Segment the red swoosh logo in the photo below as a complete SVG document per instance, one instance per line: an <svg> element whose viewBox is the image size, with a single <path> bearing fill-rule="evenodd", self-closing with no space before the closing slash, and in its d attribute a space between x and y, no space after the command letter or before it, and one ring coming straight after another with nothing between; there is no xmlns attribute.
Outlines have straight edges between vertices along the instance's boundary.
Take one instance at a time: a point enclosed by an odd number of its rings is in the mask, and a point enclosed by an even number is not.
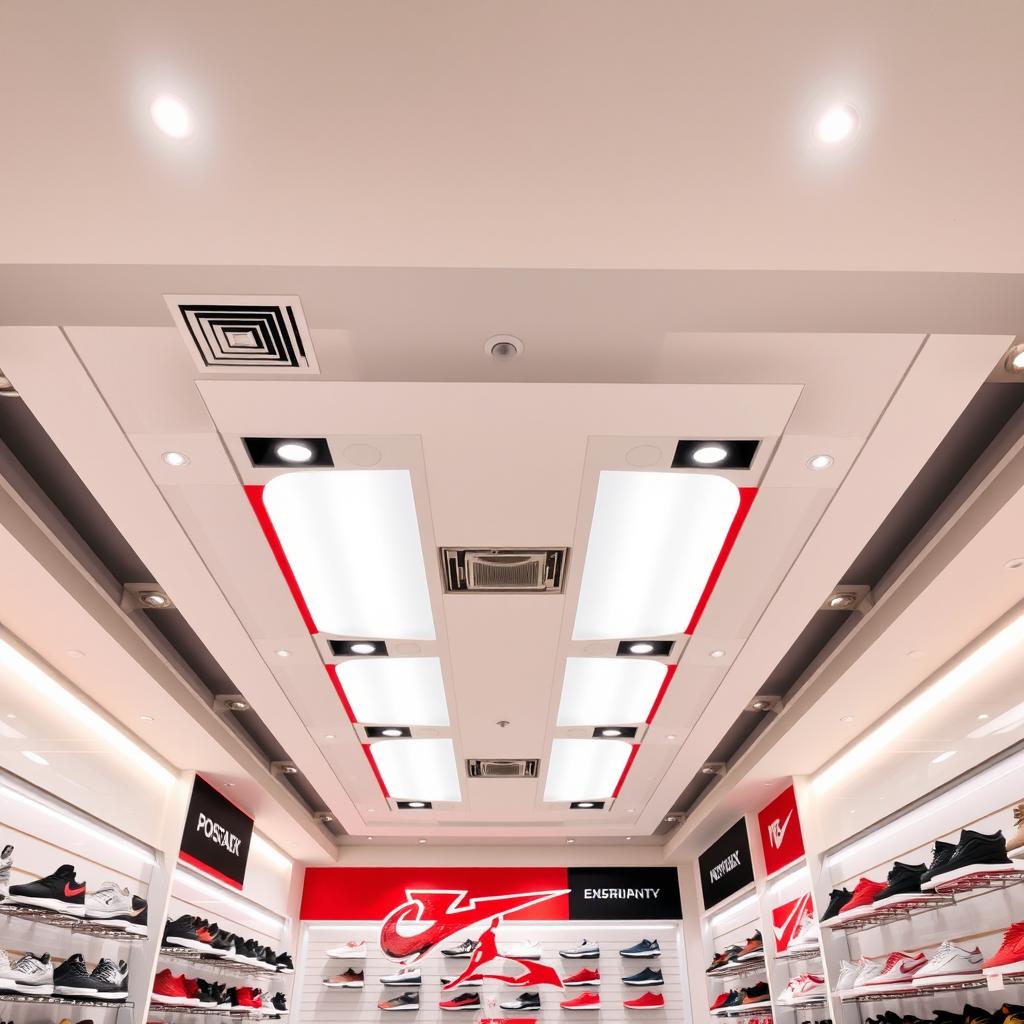
<svg viewBox="0 0 1024 1024"><path fill-rule="evenodd" d="M906 975L914 972L920 968L921 964L915 961L910 963L909 965L905 962L900 965L901 974L902 973Z"/></svg>
<svg viewBox="0 0 1024 1024"><path fill-rule="evenodd" d="M510 986L519 987L539 985L549 985L560 989L564 987L561 977L554 968L536 961L503 956L498 952L496 944L496 931L500 918L496 917L486 931L482 934L466 968L463 973L444 986L443 990L455 989L462 981L488 979L497 980ZM481 972L479 967L500 959L517 964L525 970L515 975Z"/></svg>
<svg viewBox="0 0 1024 1024"><path fill-rule="evenodd" d="M66 883L64 889L64 896L68 898L75 897L83 894L86 890L86 886L84 885L74 890L70 885L70 883Z"/></svg>
<svg viewBox="0 0 1024 1024"><path fill-rule="evenodd" d="M469 890L406 890L407 901L390 912L381 924L380 947L384 955L394 960L418 960L439 943L452 935L485 919L500 917L568 893L567 889L477 897L465 900ZM399 934L399 926L408 933L419 922L429 922L415 934Z"/></svg>

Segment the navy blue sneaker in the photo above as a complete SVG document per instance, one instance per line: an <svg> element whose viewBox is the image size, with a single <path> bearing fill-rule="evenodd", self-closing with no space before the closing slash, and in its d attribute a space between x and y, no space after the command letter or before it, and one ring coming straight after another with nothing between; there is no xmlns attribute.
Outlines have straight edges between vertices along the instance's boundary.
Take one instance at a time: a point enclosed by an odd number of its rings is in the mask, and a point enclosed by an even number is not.
<svg viewBox="0 0 1024 1024"><path fill-rule="evenodd" d="M624 985L643 986L650 987L663 985L664 981L661 969L655 969L647 967L637 973L622 979Z"/></svg>
<svg viewBox="0 0 1024 1024"><path fill-rule="evenodd" d="M632 946L619 951L620 957L633 958L651 958L660 957L660 948L658 940L644 939Z"/></svg>

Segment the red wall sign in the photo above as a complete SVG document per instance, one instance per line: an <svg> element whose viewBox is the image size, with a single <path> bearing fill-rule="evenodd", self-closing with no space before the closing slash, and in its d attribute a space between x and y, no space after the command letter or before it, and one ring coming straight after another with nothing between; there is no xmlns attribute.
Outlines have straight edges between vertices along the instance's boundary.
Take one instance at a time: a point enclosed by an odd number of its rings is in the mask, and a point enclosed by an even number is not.
<svg viewBox="0 0 1024 1024"><path fill-rule="evenodd" d="M759 830L766 872L770 875L799 859L805 853L794 789L791 785L763 809L758 814Z"/></svg>

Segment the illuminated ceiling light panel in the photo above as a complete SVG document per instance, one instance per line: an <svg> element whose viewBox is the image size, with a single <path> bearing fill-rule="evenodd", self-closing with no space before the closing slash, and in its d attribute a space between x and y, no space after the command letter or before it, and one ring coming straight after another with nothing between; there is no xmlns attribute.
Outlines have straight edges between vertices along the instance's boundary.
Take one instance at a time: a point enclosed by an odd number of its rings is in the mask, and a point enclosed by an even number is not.
<svg viewBox="0 0 1024 1024"><path fill-rule="evenodd" d="M573 635L573 640L608 639L639 636L665 636L684 632L691 622L740 507L740 491L730 480L711 474L603 471L600 476Z"/></svg>
<svg viewBox="0 0 1024 1024"><path fill-rule="evenodd" d="M332 471L289 472L273 478L264 488L263 503L317 630L342 635L433 640L435 633L411 479L408 470Z"/></svg>
<svg viewBox="0 0 1024 1024"><path fill-rule="evenodd" d="M621 740L597 739L574 739L556 738L553 742L544 798L545 802L570 802L588 800L606 800L612 797L632 752L632 744Z"/></svg>
<svg viewBox="0 0 1024 1024"><path fill-rule="evenodd" d="M388 794L393 799L445 802L460 802L461 798L454 746L450 738L433 739L415 738L414 739L382 740L371 744L370 752Z"/></svg>
<svg viewBox="0 0 1024 1024"><path fill-rule="evenodd" d="M336 667L337 675L357 721L364 724L401 722L409 726L449 726L449 719L439 658L369 658L361 661L349 661Z"/></svg>
<svg viewBox="0 0 1024 1024"><path fill-rule="evenodd" d="M567 661L557 721L557 726L598 726L609 722L626 723L646 721L666 676L666 666L658 662L626 659L569 657Z"/></svg>

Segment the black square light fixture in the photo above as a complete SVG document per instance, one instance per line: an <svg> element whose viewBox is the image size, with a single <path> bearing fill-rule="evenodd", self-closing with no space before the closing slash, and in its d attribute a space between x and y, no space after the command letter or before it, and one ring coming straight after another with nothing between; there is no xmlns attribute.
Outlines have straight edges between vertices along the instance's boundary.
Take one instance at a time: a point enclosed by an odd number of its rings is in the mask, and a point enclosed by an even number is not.
<svg viewBox="0 0 1024 1024"><path fill-rule="evenodd" d="M574 801L570 803L570 809L596 810L600 810L604 809L605 803L604 801Z"/></svg>
<svg viewBox="0 0 1024 1024"><path fill-rule="evenodd" d="M312 467L333 467L333 462L327 441L323 438L259 438L245 437L243 441L253 466L262 468L283 467L297 468Z"/></svg>
<svg viewBox="0 0 1024 1024"><path fill-rule="evenodd" d="M398 800L396 803L398 809L404 810L408 809L415 810L427 810L432 809L432 801Z"/></svg>
<svg viewBox="0 0 1024 1024"><path fill-rule="evenodd" d="M364 639L346 640L330 639L329 645L333 655L339 657L362 656L388 656L386 643L382 640L368 640Z"/></svg>
<svg viewBox="0 0 1024 1024"><path fill-rule="evenodd" d="M671 468L706 469L749 469L759 445L759 440L726 439L718 440L678 440Z"/></svg>
<svg viewBox="0 0 1024 1024"><path fill-rule="evenodd" d="M650 657L663 657L670 655L674 642L670 640L656 640L634 639L620 641L616 652L617 656Z"/></svg>
<svg viewBox="0 0 1024 1024"><path fill-rule="evenodd" d="M406 738L411 737L411 728L403 726L365 726L365 731L368 738Z"/></svg>
<svg viewBox="0 0 1024 1024"><path fill-rule="evenodd" d="M635 738L637 731L637 727L631 726L613 725L595 727L593 733L593 738L621 738L630 739Z"/></svg>

